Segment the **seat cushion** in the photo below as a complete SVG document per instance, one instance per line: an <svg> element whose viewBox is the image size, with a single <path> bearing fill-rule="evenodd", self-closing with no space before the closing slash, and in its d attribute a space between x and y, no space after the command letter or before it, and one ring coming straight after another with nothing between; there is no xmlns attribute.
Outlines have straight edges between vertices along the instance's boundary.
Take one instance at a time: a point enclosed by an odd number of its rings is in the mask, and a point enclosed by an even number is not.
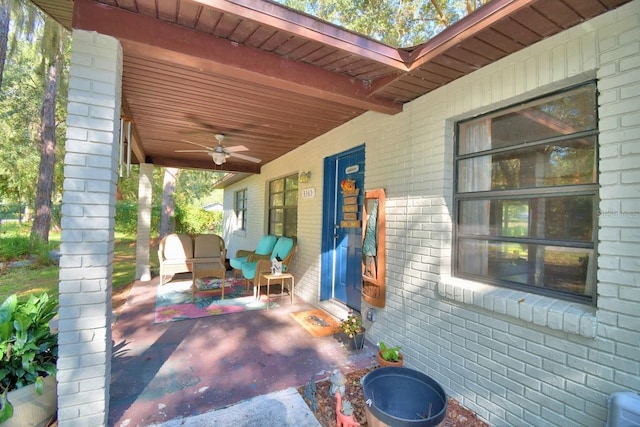
<svg viewBox="0 0 640 427"><path fill-rule="evenodd" d="M230 258L229 262L232 268L235 269L241 270L242 269L242 265L247 262L247 257L238 257L234 258Z"/></svg>
<svg viewBox="0 0 640 427"><path fill-rule="evenodd" d="M242 269L242 274L245 279L252 280L255 278L256 274L257 262L244 262L246 263L242 264L241 271Z"/></svg>
<svg viewBox="0 0 640 427"><path fill-rule="evenodd" d="M255 251L256 255L267 255L271 253L277 241L277 237L272 235L265 235L259 241Z"/></svg>

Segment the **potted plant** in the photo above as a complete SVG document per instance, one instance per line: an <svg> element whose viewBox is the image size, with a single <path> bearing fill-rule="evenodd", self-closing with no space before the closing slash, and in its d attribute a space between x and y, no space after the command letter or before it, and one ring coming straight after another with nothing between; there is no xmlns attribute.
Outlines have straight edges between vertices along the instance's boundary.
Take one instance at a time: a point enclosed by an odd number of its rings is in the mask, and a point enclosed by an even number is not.
<svg viewBox="0 0 640 427"><path fill-rule="evenodd" d="M352 345L354 349L359 350L363 348L364 344L364 336L365 330L362 324L362 320L359 315L355 314L353 310L349 310L347 318L341 321L339 327L341 331L347 335L347 337L351 339Z"/></svg>
<svg viewBox="0 0 640 427"><path fill-rule="evenodd" d="M403 366L403 356L400 352L401 346L393 347L388 347L382 340L379 344L379 349L377 355L378 361L381 367L386 366Z"/></svg>
<svg viewBox="0 0 640 427"><path fill-rule="evenodd" d="M46 292L38 296L32 295L26 300L18 300L16 295L9 296L0 306L0 422L3 426L36 425L45 425L54 419L57 407L55 375L58 352L58 342L57 333L50 330L49 322L57 313L57 300L49 297ZM44 398L48 403L42 402Z"/></svg>

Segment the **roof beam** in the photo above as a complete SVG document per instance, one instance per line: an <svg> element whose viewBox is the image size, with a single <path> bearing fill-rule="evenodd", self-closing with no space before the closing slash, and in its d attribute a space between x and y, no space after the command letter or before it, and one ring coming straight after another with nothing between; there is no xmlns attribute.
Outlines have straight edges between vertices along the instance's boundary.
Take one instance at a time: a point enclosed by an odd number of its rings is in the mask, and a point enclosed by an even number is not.
<svg viewBox="0 0 640 427"><path fill-rule="evenodd" d="M97 32L119 38L125 50L142 56L159 58L210 73L241 79L251 82L286 90L301 95L314 97L365 110L370 110L388 114L396 114L402 110L402 105L391 101L375 99L369 83L324 70L312 65L290 60L261 50L241 45L192 30L89 0L76 0L74 9L73 28Z"/></svg>
<svg viewBox="0 0 640 427"><path fill-rule="evenodd" d="M453 47L489 28L497 22L510 16L517 11L529 6L539 0L493 0L475 12L456 22L426 42L409 49L400 49L406 51L409 56L407 60L409 74ZM374 92L384 90L387 86L404 77L404 73L390 76L379 81L373 82L372 88Z"/></svg>
<svg viewBox="0 0 640 427"><path fill-rule="evenodd" d="M465 17L440 33L428 41L418 46L411 51L410 69L409 72L421 66L449 49L479 33L489 28L497 22L512 15L518 10L528 7L539 0L493 0L482 7L472 14Z"/></svg>

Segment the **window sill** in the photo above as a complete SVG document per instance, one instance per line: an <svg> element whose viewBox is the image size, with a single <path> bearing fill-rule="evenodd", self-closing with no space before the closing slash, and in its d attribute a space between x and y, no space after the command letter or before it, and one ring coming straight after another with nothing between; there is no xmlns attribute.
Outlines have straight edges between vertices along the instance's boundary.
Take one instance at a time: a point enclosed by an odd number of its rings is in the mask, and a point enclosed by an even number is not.
<svg viewBox="0 0 640 427"><path fill-rule="evenodd" d="M438 284L438 294L444 298L465 304L473 305L497 313L512 317L544 327L588 338L595 338L597 322L596 311L594 307L530 293L499 287L450 276L443 276Z"/></svg>
<svg viewBox="0 0 640 427"><path fill-rule="evenodd" d="M246 237L247 233L245 229L237 229L232 232L233 235L241 237Z"/></svg>

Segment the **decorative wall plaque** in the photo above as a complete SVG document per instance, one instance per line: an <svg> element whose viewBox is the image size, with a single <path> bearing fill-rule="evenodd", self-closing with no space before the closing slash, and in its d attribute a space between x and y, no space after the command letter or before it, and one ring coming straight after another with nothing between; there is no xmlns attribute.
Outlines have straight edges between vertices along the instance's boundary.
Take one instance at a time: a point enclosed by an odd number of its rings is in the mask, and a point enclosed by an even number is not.
<svg viewBox="0 0 640 427"><path fill-rule="evenodd" d="M384 189L378 189L365 192L363 207L363 222L362 269L362 275L363 285L362 289L363 299L374 306L381 307L385 307L385 295L386 291L385 282L386 269L385 268L385 235L386 231L385 216L385 194Z"/></svg>

